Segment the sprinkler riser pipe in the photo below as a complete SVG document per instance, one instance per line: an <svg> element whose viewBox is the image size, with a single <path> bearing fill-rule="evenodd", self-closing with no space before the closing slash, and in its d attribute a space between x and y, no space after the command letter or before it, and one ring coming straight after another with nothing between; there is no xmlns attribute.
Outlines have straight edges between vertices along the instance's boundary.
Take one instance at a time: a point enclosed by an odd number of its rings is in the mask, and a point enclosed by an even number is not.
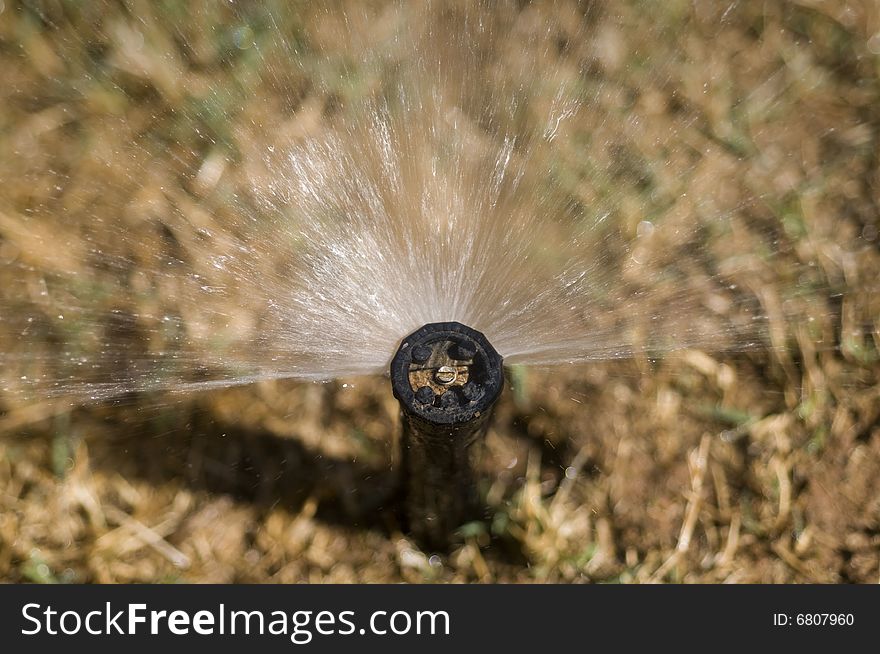
<svg viewBox="0 0 880 654"><path fill-rule="evenodd" d="M459 323L429 323L403 340L391 364L392 389L401 406L401 464L400 469L404 522L414 537L427 547L441 549L447 547L455 530L463 523L481 517L476 482L476 468L483 440L489 425L493 408L503 386L502 359L483 334Z"/></svg>
<svg viewBox="0 0 880 654"><path fill-rule="evenodd" d="M469 425L463 428L436 427L402 413L401 462L405 521L407 530L419 541L430 548L443 548L447 546L453 533L461 524L481 517L475 470L478 463L483 439L488 428L490 414L486 414L478 426Z"/></svg>

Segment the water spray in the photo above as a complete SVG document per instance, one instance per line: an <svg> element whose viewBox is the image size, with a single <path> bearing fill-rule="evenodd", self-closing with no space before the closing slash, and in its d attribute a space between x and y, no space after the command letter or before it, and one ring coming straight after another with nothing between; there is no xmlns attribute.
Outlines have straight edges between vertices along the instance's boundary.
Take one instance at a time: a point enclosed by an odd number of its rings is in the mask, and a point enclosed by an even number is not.
<svg viewBox="0 0 880 654"><path fill-rule="evenodd" d="M390 371L393 394L400 404L402 413L401 464L404 516L409 532L428 547L441 548L448 544L450 536L462 523L479 516L475 469L481 442L487 430L494 405L503 387L502 358L482 333L456 322L429 323L404 338L391 363Z"/></svg>

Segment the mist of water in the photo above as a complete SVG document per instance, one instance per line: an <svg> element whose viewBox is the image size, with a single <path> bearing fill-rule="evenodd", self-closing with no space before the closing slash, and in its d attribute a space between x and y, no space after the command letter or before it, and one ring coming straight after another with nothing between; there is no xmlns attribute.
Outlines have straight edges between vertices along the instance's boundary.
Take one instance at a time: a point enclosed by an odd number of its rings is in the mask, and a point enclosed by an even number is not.
<svg viewBox="0 0 880 654"><path fill-rule="evenodd" d="M456 320L484 332L508 363L546 365L663 353L695 346L716 351L775 345L767 319L787 311L785 299L764 293L761 280L771 266L801 285L813 283L809 266L783 254L785 236L769 225L783 161L797 153L738 151L736 124L718 134L709 114L716 103L758 113L778 109L784 101L770 65L737 88L717 89L708 51L739 6L691 8L689 3L665 3L648 16L637 5L539 4L525 9L394 5L376 12L354 5L301 20L280 10L252 15L247 8L195 9L194 25L225 25L235 45L225 65L196 66L204 34L183 30L165 37L153 15L107 17L90 34L78 35L56 15L41 17L56 28L57 48L81 56L44 73L62 99L35 114L5 161L0 221L4 286L0 290L0 386L8 395L113 397L129 391L204 388L275 378L319 379L384 372L401 338L426 322ZM145 97L88 123L86 104L132 99L135 87ZM94 144L75 153L67 123ZM43 132L60 144L57 151L38 153Z"/></svg>

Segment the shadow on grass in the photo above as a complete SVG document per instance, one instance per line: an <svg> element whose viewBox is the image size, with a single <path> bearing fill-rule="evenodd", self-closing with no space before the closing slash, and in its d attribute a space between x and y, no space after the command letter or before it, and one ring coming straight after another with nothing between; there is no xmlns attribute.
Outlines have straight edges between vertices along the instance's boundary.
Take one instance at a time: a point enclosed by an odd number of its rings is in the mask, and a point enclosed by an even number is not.
<svg viewBox="0 0 880 654"><path fill-rule="evenodd" d="M184 485L191 490L226 496L268 511L279 504L292 513L298 513L310 497L317 501L315 519L344 527L388 531L394 524L398 510L397 476L389 461L382 465L335 457L309 447L295 439L219 421L196 408L177 411L163 411L154 416L145 416L143 410L118 412L114 410L102 410L106 431L100 437L89 440L90 461L94 468L117 473L128 479L138 479L157 486Z"/></svg>
<svg viewBox="0 0 880 654"><path fill-rule="evenodd" d="M397 470L391 467L391 446L381 460L363 461L337 457L312 448L296 439L223 421L196 406L145 408L137 397L130 397L118 406L81 410L100 418L103 428L88 439L90 464L93 469L116 474L128 480L139 480L156 487L181 487L215 496L227 496L239 503L249 505L260 515L280 506L292 514L298 514L310 498L316 501L315 521L355 531L373 531L390 538L402 530L402 498ZM492 538L492 547L484 551L485 557L506 565L523 565L523 554L516 545L503 538ZM483 519L488 533L491 511L487 508ZM514 431L515 438L533 442L526 434ZM453 539L453 548L462 540Z"/></svg>

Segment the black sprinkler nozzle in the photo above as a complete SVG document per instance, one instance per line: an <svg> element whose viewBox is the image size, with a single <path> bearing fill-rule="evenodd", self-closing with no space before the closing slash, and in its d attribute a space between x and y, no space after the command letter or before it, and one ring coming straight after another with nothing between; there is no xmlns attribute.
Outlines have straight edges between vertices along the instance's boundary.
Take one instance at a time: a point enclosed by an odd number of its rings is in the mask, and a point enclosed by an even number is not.
<svg viewBox="0 0 880 654"><path fill-rule="evenodd" d="M410 532L429 548L445 548L456 527L480 515L474 470L479 447L475 447L486 433L493 408L503 387L502 358L482 333L456 322L426 324L404 339L392 361L390 370L393 393L402 409L401 469L405 521Z"/></svg>

